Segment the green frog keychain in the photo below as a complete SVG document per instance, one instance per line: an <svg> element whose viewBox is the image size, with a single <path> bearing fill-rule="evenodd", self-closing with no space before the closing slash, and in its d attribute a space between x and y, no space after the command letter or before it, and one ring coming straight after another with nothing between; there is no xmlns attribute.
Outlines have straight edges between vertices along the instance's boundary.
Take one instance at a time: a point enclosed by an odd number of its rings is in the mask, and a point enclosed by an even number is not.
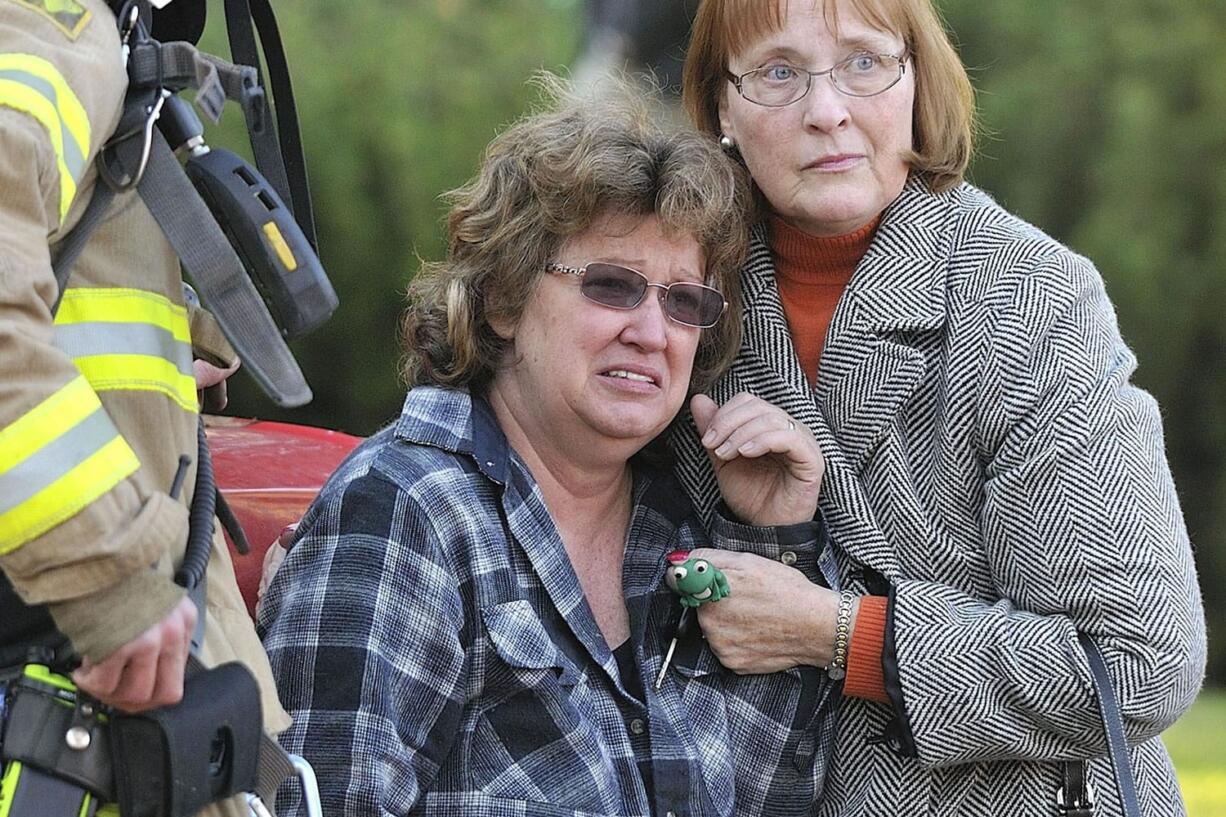
<svg viewBox="0 0 1226 817"><path fill-rule="evenodd" d="M689 557L689 551L677 550L669 553L666 558L668 563L665 572L665 583L679 596L683 610L655 683L655 689L659 690L662 684L679 639L689 633L695 608L705 603L718 601L730 594L730 585L725 575L706 559Z"/></svg>

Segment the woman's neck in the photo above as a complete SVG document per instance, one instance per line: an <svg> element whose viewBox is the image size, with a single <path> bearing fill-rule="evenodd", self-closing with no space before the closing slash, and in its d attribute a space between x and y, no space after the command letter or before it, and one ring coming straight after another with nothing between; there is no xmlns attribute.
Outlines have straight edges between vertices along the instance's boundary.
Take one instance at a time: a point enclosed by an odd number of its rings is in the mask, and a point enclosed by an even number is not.
<svg viewBox="0 0 1226 817"><path fill-rule="evenodd" d="M520 421L497 389L492 388L488 399L509 444L519 455L537 482L547 509L555 524L596 621L610 648L616 647L629 636L629 619L622 590L622 566L632 506L632 473L627 460L613 452L602 459L592 448L554 435L533 433L534 425Z"/></svg>
<svg viewBox="0 0 1226 817"><path fill-rule="evenodd" d="M811 283L838 283L845 284L871 244L880 223L880 215L853 232L835 236L818 236L806 232L773 213L769 220L771 249L778 267Z"/></svg>
<svg viewBox="0 0 1226 817"><path fill-rule="evenodd" d="M545 430L530 411L526 417L515 409L519 401L508 401L496 385L489 390L488 399L500 426L509 443L528 467L539 486L555 522L573 515L607 514L622 502L628 515L629 485L631 478L628 460L621 446L614 444L607 450L588 441L572 440L555 429Z"/></svg>

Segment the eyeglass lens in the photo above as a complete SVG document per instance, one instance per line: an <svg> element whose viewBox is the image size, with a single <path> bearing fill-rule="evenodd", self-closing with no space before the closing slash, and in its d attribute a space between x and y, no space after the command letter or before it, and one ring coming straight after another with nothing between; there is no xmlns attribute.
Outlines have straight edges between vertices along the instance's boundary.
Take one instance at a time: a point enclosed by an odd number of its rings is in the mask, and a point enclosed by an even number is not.
<svg viewBox="0 0 1226 817"><path fill-rule="evenodd" d="M632 309L640 304L650 285L649 280L638 271L612 264L593 263L586 266L580 289L582 295L599 304L620 309ZM696 327L711 327L718 321L724 310L724 297L715 289L695 283L675 282L666 287L658 285L663 291L662 305L666 315L677 322Z"/></svg>
<svg viewBox="0 0 1226 817"><path fill-rule="evenodd" d="M807 94L815 77L828 74L835 87L845 94L856 96L873 96L893 86L902 76L902 59L891 55L879 54L858 54L840 62L825 72L812 72L783 63L748 72L741 77L741 93L750 101L769 106L782 106L798 100Z"/></svg>

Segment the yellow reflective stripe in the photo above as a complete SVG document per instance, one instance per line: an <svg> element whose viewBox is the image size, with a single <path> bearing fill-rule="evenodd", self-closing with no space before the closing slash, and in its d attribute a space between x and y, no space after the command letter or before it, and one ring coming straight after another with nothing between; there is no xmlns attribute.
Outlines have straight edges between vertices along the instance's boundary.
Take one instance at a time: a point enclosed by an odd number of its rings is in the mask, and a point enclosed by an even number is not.
<svg viewBox="0 0 1226 817"><path fill-rule="evenodd" d="M84 107L58 69L48 60L33 55L32 54L0 54L0 69L28 72L47 83L54 90L56 104L66 130L74 140L81 154L87 155L91 139L91 127Z"/></svg>
<svg viewBox="0 0 1226 817"><path fill-rule="evenodd" d="M0 432L0 473L6 472L52 442L101 408L101 402L84 377L77 377L68 383Z"/></svg>
<svg viewBox="0 0 1226 817"><path fill-rule="evenodd" d="M18 761L10 761L5 765L3 777L0 782L0 817L10 817L10 806L13 802L24 765Z"/></svg>
<svg viewBox="0 0 1226 817"><path fill-rule="evenodd" d="M190 332L187 309L154 292L129 288L74 288L66 290L56 317L57 337L95 391L131 390L159 392L169 397L184 409L194 413L197 409L195 381L191 371Z"/></svg>
<svg viewBox="0 0 1226 817"><path fill-rule="evenodd" d="M190 344L190 330L186 308L174 303L162 295L145 290L121 288L69 288L65 292L54 322L58 325L94 322L121 323L143 323L156 326L170 333L175 340Z"/></svg>
<svg viewBox="0 0 1226 817"><path fill-rule="evenodd" d="M64 157L64 148L60 125L55 113L54 106L43 97L27 87L13 80L0 76L0 104L22 111L32 116L43 125L49 133L56 158L60 181L59 221L62 223L76 194L77 180L70 171Z"/></svg>
<svg viewBox="0 0 1226 817"><path fill-rule="evenodd" d="M190 343L173 340L169 333L159 327L142 323L103 323L91 322L55 326L54 343L63 352L73 358L104 354L132 354L154 356L172 361L183 374L192 374L192 348Z"/></svg>
<svg viewBox="0 0 1226 817"><path fill-rule="evenodd" d="M77 513L139 468L139 460L122 437L117 436L49 486L18 506L0 516L0 555L13 551L32 539L44 533Z"/></svg>
<svg viewBox="0 0 1226 817"><path fill-rule="evenodd" d="M31 54L0 54L0 104L31 115L47 130L56 158L60 179L59 217L62 223L75 197L78 183L83 175L90 146L91 130L87 114L79 99L54 65L46 60Z"/></svg>
<svg viewBox="0 0 1226 817"><path fill-rule="evenodd" d="M139 468L137 456L107 418L101 402L84 377L78 376L0 432L0 484L6 484L0 500L0 555L16 549L77 513Z"/></svg>
<svg viewBox="0 0 1226 817"><path fill-rule="evenodd" d="M194 377L181 373L173 362L164 359L146 355L118 354L105 354L73 358L75 364L96 391L125 390L152 391L165 394L186 410L193 413L197 412L196 389Z"/></svg>

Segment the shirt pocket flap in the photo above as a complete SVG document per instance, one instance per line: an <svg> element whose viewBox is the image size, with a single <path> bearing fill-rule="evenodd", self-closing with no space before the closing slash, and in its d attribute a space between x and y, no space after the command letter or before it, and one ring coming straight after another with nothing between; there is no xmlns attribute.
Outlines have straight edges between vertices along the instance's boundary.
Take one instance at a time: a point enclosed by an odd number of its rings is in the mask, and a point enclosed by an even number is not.
<svg viewBox="0 0 1226 817"><path fill-rule="evenodd" d="M557 646L529 602L521 599L489 606L482 608L481 615L493 649L506 664L515 668L531 670L552 670L557 674L559 682L565 686L575 686L579 675L569 660Z"/></svg>

